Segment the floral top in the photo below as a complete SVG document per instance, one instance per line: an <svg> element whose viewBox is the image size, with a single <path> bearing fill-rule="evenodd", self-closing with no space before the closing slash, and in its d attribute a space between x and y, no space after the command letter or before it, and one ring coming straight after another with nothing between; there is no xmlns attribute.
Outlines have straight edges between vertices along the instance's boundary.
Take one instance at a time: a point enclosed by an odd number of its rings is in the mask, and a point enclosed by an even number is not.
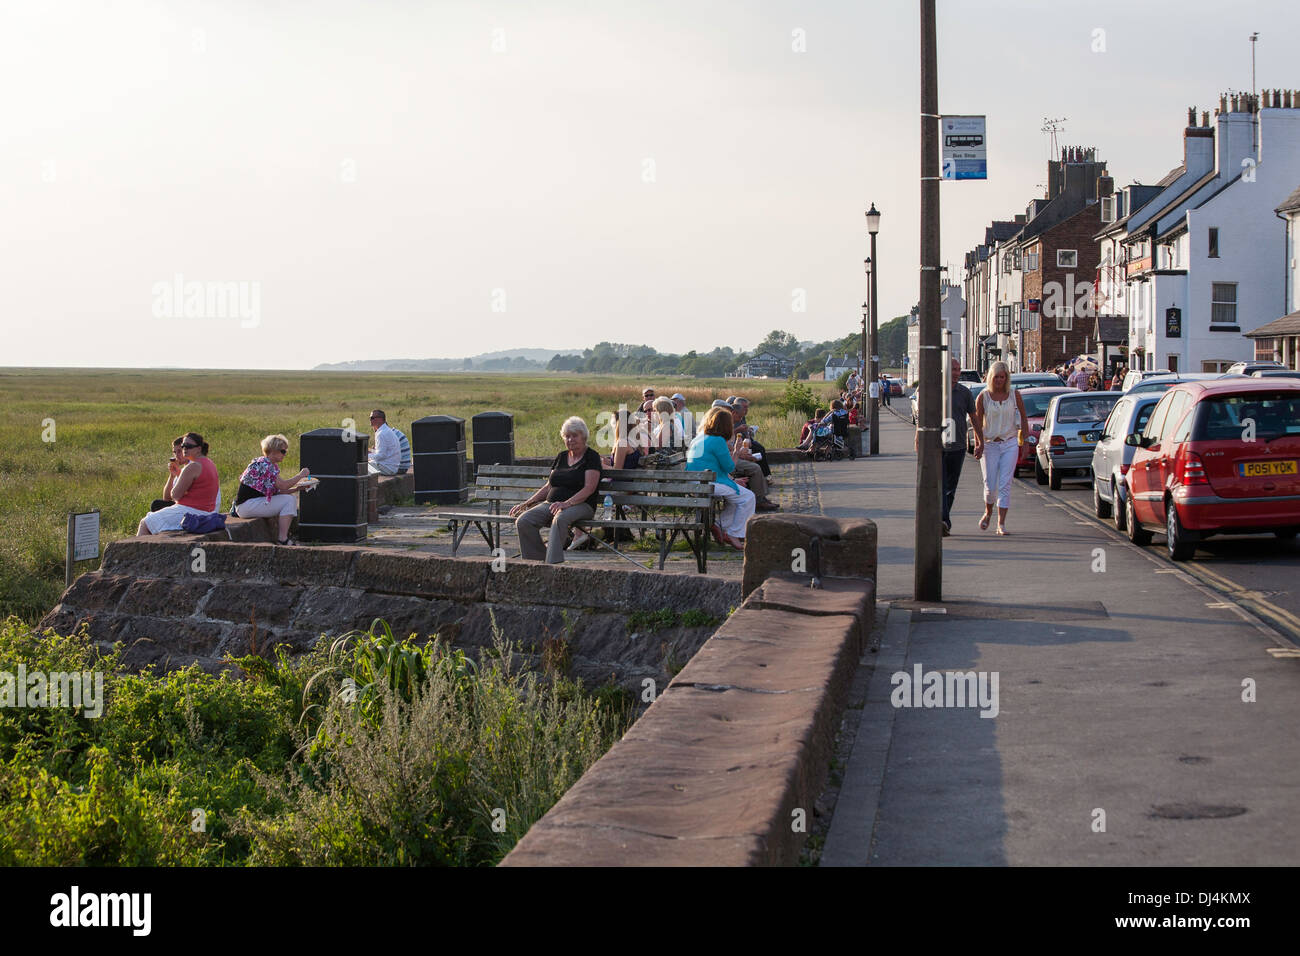
<svg viewBox="0 0 1300 956"><path fill-rule="evenodd" d="M280 475L278 466L264 456L253 460L241 475L239 480L241 485L246 485L265 495L268 500L279 492L275 479Z"/></svg>

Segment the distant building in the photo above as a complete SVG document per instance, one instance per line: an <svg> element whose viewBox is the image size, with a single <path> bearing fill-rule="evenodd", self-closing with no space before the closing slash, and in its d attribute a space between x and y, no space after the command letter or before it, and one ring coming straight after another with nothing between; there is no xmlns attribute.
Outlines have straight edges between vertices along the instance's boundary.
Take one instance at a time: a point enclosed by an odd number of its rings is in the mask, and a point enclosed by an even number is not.
<svg viewBox="0 0 1300 956"><path fill-rule="evenodd" d="M1297 187L1275 211L1278 216L1285 217L1286 230L1284 280L1286 292L1284 299L1288 314L1245 334L1254 341L1255 361L1277 360L1292 369L1300 368L1300 294L1297 290L1297 282L1300 278L1300 263L1296 260L1300 254L1300 187Z"/></svg>
<svg viewBox="0 0 1300 956"><path fill-rule="evenodd" d="M824 381L833 381L846 372L856 371L862 362L858 355L829 355L826 361L824 369Z"/></svg>
<svg viewBox="0 0 1300 956"><path fill-rule="evenodd" d="M940 309L941 317L941 331L951 331L951 338L949 342L951 357L961 360L965 366L963 343L964 337L963 318L967 309L960 285L945 282L941 295ZM919 305L911 310L907 320L907 360L903 379L909 384L915 384L919 379L920 340L919 321Z"/></svg>
<svg viewBox="0 0 1300 956"><path fill-rule="evenodd" d="M770 351L765 351L759 353L741 365L737 370L737 376L747 378L788 378L794 371L796 363L791 359Z"/></svg>

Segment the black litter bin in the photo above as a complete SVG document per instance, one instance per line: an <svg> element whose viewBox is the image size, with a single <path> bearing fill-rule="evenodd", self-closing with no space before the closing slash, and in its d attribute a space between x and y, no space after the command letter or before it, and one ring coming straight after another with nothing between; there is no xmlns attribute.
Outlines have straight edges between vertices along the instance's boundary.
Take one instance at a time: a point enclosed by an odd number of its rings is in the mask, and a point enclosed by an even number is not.
<svg viewBox="0 0 1300 956"><path fill-rule="evenodd" d="M411 427L412 457L415 489L414 494L416 503L453 504L467 502L468 492L465 477L466 449L464 420L453 416L435 415L415 420Z"/></svg>
<svg viewBox="0 0 1300 956"><path fill-rule="evenodd" d="M299 493L299 540L306 541L351 543L365 540L367 533L367 438L362 434L338 428L322 428L300 435L300 461L320 483L316 489Z"/></svg>
<svg viewBox="0 0 1300 956"><path fill-rule="evenodd" d="M475 469L484 465L514 465L513 414L505 412L490 411L477 414L472 419L473 449L473 461Z"/></svg>

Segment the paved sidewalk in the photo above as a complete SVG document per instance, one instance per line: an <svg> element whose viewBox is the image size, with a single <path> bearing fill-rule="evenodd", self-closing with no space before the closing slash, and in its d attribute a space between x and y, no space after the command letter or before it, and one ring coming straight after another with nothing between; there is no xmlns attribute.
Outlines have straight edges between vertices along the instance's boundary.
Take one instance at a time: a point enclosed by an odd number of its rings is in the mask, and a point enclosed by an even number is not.
<svg viewBox="0 0 1300 956"><path fill-rule="evenodd" d="M912 603L915 461L911 426L882 410L880 457L816 466L823 511L829 516L869 516L879 524L879 599L891 605L878 633L879 650L863 658L871 672L863 708L846 712L846 721L861 717L822 856L822 865L1271 865L1300 863L1300 825L1293 810L1300 783L1300 661L1270 655L1279 643L1168 562L1077 516L1025 481L1015 482L1005 539L976 529L983 496L978 463L967 457L952 517L954 536L943 539L943 604L925 610ZM971 672L997 678L996 716L981 717L979 706L920 706L894 706L894 674ZM1243 683L1254 688L1255 702L1243 702Z"/></svg>

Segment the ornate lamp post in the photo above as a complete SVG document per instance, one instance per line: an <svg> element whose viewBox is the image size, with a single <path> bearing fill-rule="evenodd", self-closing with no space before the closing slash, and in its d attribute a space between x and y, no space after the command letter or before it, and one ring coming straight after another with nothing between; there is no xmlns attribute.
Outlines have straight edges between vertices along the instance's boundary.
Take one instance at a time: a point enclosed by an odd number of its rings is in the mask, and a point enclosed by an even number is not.
<svg viewBox="0 0 1300 956"><path fill-rule="evenodd" d="M870 334L870 382L874 384L878 395L880 386L878 335L878 297L877 290L879 270L876 237L879 230L881 214L873 204L865 214L870 238L871 256L869 260L870 312L871 325ZM880 398L871 400L870 419L870 455L874 456L879 454L879 410Z"/></svg>

